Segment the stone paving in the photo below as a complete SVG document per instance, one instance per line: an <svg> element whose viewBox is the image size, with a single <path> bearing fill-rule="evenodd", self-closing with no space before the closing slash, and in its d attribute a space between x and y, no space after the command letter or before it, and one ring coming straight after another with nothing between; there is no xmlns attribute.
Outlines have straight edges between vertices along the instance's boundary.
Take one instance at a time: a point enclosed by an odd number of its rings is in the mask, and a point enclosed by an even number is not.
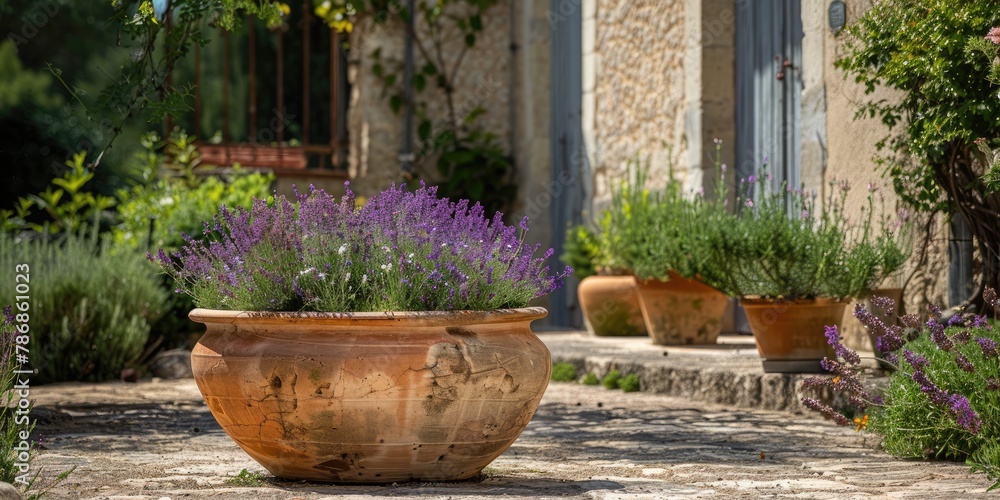
<svg viewBox="0 0 1000 500"><path fill-rule="evenodd" d="M44 449L34 463L47 479L74 465L78 468L48 495L53 498L175 499L182 498L287 499L399 497L437 499L491 498L495 497L633 499L688 498L987 498L985 476L970 474L965 464L898 460L875 450L875 438L820 420L809 414L748 409L642 392L627 393L571 383L552 383L533 421L515 444L475 480L455 483L409 483L379 486L349 486L283 481L272 477L228 439L208 412L192 380L156 381L139 383L63 384L33 388ZM234 486L229 479L243 469L264 474L263 483L248 487Z"/></svg>

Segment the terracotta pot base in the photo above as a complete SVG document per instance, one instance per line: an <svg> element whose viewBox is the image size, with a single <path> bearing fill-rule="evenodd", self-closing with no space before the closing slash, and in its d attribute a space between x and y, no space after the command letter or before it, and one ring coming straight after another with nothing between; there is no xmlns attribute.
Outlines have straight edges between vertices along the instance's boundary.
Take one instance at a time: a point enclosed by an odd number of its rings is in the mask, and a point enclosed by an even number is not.
<svg viewBox="0 0 1000 500"><path fill-rule="evenodd" d="M762 366L765 373L828 373L822 367L819 360L766 360L762 359Z"/></svg>
<svg viewBox="0 0 1000 500"><path fill-rule="evenodd" d="M445 481L472 478L513 443L531 419L548 383L552 367L548 350L531 331L528 323L547 314L541 307L503 311L436 313L254 313L197 309L189 316L209 328L192 352L192 367L199 388L219 425L244 450L277 477L329 482L382 483L416 480Z"/></svg>
<svg viewBox="0 0 1000 500"><path fill-rule="evenodd" d="M834 354L824 334L824 326L840 325L847 302L824 299L791 301L741 299L740 303L746 313L765 372L772 373L825 373L819 363L825 357L833 358Z"/></svg>
<svg viewBox="0 0 1000 500"><path fill-rule="evenodd" d="M728 303L727 297L716 289L697 280L684 278L671 270L668 281L652 280L637 280L640 302L647 329L654 345L708 345L715 344L722 328L722 317Z"/></svg>
<svg viewBox="0 0 1000 500"><path fill-rule="evenodd" d="M588 277L581 281L577 288L578 297L588 333L599 336L646 336L647 332L639 302L635 281L631 276L609 276L597 275Z"/></svg>

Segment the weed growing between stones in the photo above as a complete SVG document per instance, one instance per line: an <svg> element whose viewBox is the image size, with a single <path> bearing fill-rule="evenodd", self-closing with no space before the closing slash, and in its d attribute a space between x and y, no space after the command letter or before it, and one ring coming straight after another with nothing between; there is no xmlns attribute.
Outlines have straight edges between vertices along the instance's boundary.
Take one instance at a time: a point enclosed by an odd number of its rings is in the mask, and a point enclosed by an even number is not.
<svg viewBox="0 0 1000 500"><path fill-rule="evenodd" d="M602 380L602 385L606 388L610 390L614 390L619 388L618 384L621 378L621 374L619 370L611 370Z"/></svg>
<svg viewBox="0 0 1000 500"><path fill-rule="evenodd" d="M854 315L877 336L876 348L896 370L890 376L889 386L879 391L871 390L860 378L860 358L856 352L842 345L836 327L827 327L827 338L838 359L823 359L823 367L835 377L815 377L806 381L805 387L828 387L847 393L856 416L853 420L813 398L803 398L803 403L839 424L882 435L882 445L887 452L900 457L963 460L976 472L984 472L993 483L989 490L1000 488L1000 342L1000 333L990 325L985 316L958 313L948 318L943 317L939 308L932 307L928 321L922 324L917 314L900 317L900 325L887 325L877 316L859 304ZM995 290L988 288L982 297L1000 317L1000 301ZM894 300L877 296L872 303L890 315L894 309Z"/></svg>
<svg viewBox="0 0 1000 500"><path fill-rule="evenodd" d="M561 362L559 363L554 363L552 371L551 380L557 382L569 382L577 380L577 368L571 363Z"/></svg>
<svg viewBox="0 0 1000 500"><path fill-rule="evenodd" d="M634 374L629 374L622 378L618 383L618 387L624 392L636 392L640 390L640 382L638 376Z"/></svg>
<svg viewBox="0 0 1000 500"><path fill-rule="evenodd" d="M254 487L263 485L265 481L263 473L249 471L244 468L237 474L227 480L230 484L241 486Z"/></svg>

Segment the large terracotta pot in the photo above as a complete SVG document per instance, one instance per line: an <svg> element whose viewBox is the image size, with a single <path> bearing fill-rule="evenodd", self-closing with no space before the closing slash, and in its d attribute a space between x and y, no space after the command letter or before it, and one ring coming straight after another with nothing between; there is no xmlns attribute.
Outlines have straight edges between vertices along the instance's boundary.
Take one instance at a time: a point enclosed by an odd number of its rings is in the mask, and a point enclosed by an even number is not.
<svg viewBox="0 0 1000 500"><path fill-rule="evenodd" d="M546 346L530 331L529 322L547 315L543 307L492 311L364 313L264 313L194 309L189 317L209 327L192 352L192 368L199 388L217 422L240 447L277 477L338 482L374 482L458 480L473 477L514 442L533 416L551 375L551 358Z"/></svg>
<svg viewBox="0 0 1000 500"><path fill-rule="evenodd" d="M840 325L845 308L849 301L837 301L826 299L791 301L782 300L740 299L740 305L744 308L766 373L824 373L819 361L826 357L834 358L834 354L825 337L825 326Z"/></svg>
<svg viewBox="0 0 1000 500"><path fill-rule="evenodd" d="M642 336L647 334L645 322L640 308L635 280L630 276L607 276L595 275L583 279L578 286L577 290L586 328L590 334L600 336Z"/></svg>
<svg viewBox="0 0 1000 500"><path fill-rule="evenodd" d="M652 280L638 280L639 300L646 323L647 329L654 345L668 345L715 344L722 327L722 317L728 303L727 297L720 291L698 280L684 278L670 270L668 281Z"/></svg>

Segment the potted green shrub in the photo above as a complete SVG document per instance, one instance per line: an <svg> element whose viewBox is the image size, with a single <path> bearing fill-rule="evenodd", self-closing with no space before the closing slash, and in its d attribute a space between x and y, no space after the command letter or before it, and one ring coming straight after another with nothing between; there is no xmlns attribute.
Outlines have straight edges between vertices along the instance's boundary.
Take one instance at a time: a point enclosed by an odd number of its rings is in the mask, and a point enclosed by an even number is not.
<svg viewBox="0 0 1000 500"><path fill-rule="evenodd" d="M851 222L844 210L848 184L831 182L831 194L821 208L816 206L815 197L805 191L784 186L776 192L770 191L771 179L765 172L741 181L742 196L737 198L739 211L734 216L716 207L712 223L706 226L707 258L701 269L703 279L731 296L738 297L747 315L766 372L820 372L820 360L832 354L824 336L824 326L840 326L845 306L851 298L861 296L902 265L907 256L897 242L892 225L873 222L873 197L870 192L867 214ZM755 200L746 195L754 189L762 190Z"/></svg>
<svg viewBox="0 0 1000 500"><path fill-rule="evenodd" d="M535 256L539 247L524 244L527 218L517 228L505 225L501 213L488 220L481 206L437 198L435 187L410 191L395 187L374 196L358 210L351 191L339 202L319 189L298 196L297 205L283 198L255 201L251 209L223 210L206 229L206 239L190 241L172 256L162 251L155 258L199 306L189 316L209 328L192 353L192 366L199 388L218 423L237 444L275 475L289 478L344 482L389 482L411 480L457 480L475 476L514 441L533 416L550 376L552 359L528 324L546 315L545 308L527 307L528 301L557 289L571 269L553 275L545 265L553 250Z"/></svg>
<svg viewBox="0 0 1000 500"><path fill-rule="evenodd" d="M635 282L631 275L609 267L607 257L608 250L605 244L609 230L608 217L603 217L601 227L601 232L596 234L585 225L575 226L568 231L562 260L574 269L574 274L580 281L576 290L586 330L592 335L601 336L643 336L647 334L645 323L638 299Z"/></svg>
<svg viewBox="0 0 1000 500"><path fill-rule="evenodd" d="M670 168L668 183L663 191L651 192L646 188L648 168L639 168L630 173L629 181L616 186L612 193L612 206L609 213L611 232L608 238L611 264L631 271L636 280L639 301L652 342L658 345L715 344L722 327L722 317L728 302L724 294L700 280L701 267L707 251L704 226L713 214L699 196L686 197Z"/></svg>

